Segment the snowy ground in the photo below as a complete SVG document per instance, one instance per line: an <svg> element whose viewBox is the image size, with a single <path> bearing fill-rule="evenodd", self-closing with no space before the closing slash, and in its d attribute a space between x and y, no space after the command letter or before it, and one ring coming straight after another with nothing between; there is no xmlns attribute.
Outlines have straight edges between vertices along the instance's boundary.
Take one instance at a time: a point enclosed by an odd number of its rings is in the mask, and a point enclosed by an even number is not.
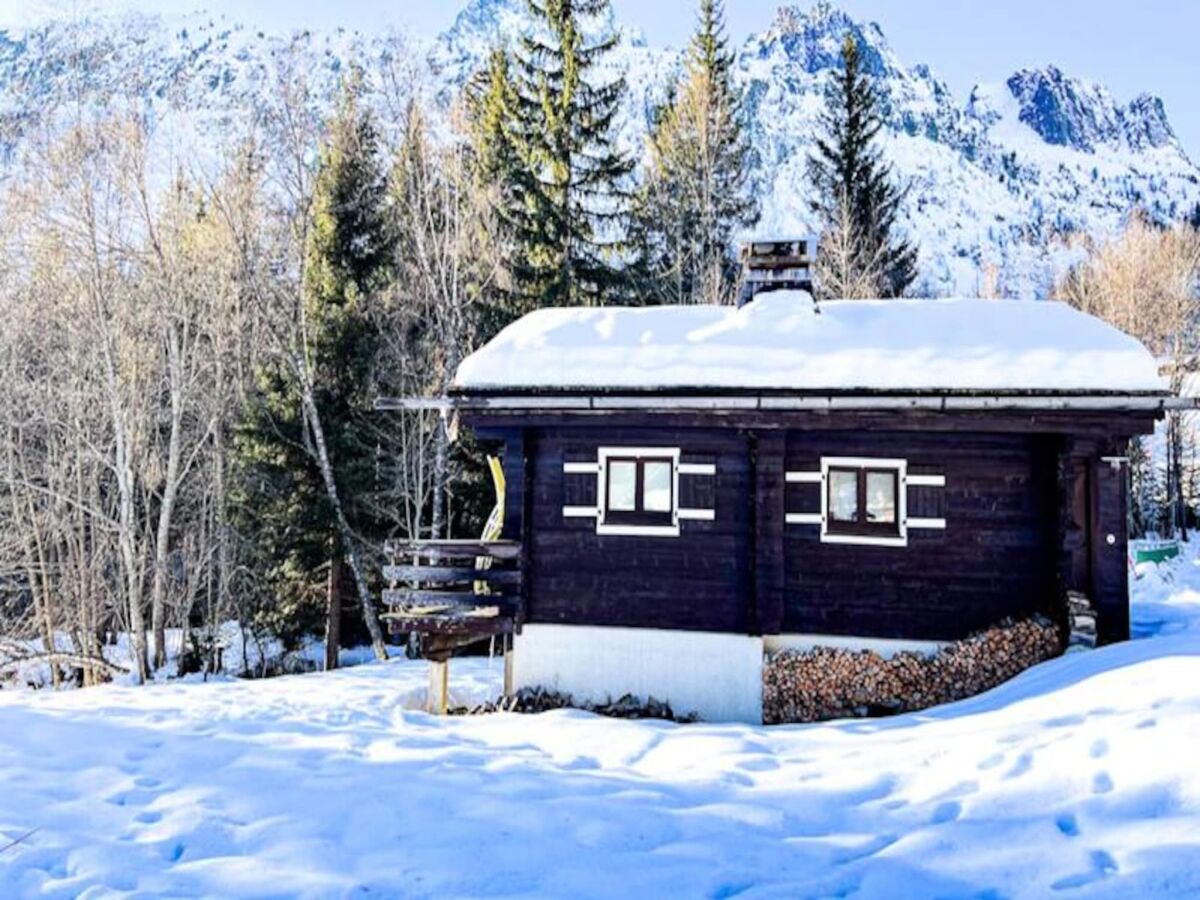
<svg viewBox="0 0 1200 900"><path fill-rule="evenodd" d="M253 682L175 683L62 692L0 691L0 846L29 835L0 853L0 896L608 897L883 897L1200 896L1200 564L1193 556L1135 580L1137 642L1049 662L982 697L930 712L884 720L770 728L613 721L574 711L437 720L415 710L424 690L424 666L404 661ZM461 700L487 695L500 683L499 661L455 661L451 674Z"/></svg>
<svg viewBox="0 0 1200 900"><path fill-rule="evenodd" d="M236 622L230 620L219 627L219 641L222 648L220 676L260 676L264 667L273 672L309 672L322 668L324 659L324 641L308 637L297 649L285 650L281 641L271 637L257 636L240 628ZM0 690L16 686L46 687L51 684L50 666L33 658L5 671L0 679ZM153 674L154 680L165 681L176 678L184 640L181 629L167 629L165 636L167 664ZM123 632L113 644L102 648L105 659L128 671L132 669L129 635ZM374 659L370 645L340 649L339 662L341 666L354 666ZM55 638L58 649L71 653L76 648L67 634L57 634ZM39 652L44 648L40 640L26 642L32 651ZM115 678L119 683L134 684L132 673ZM207 680L198 674L189 676L189 680ZM153 639L147 632L147 645Z"/></svg>

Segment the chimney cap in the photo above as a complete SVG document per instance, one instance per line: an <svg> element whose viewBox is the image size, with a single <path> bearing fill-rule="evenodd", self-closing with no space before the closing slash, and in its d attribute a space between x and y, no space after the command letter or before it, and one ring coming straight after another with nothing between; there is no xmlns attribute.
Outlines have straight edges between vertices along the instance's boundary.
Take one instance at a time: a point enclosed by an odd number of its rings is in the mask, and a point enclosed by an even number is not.
<svg viewBox="0 0 1200 900"><path fill-rule="evenodd" d="M815 239L809 236L763 238L743 241L740 246L740 255L743 262L752 265L755 260L779 257L811 257L816 244Z"/></svg>

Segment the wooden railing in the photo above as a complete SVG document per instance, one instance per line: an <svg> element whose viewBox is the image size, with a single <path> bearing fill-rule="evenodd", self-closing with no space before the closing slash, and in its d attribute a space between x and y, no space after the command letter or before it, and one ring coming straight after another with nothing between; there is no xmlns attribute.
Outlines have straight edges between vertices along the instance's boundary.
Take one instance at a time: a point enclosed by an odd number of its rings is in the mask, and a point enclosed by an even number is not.
<svg viewBox="0 0 1200 900"><path fill-rule="evenodd" d="M521 602L521 544L515 541L415 540L390 544L385 548L391 560L382 573L389 584L382 597L389 610L383 614L393 633L420 634L420 654L430 662L430 682L426 709L435 714L446 714L449 697L449 659L457 648L489 637L506 636L512 632ZM512 661L507 638L502 642L505 662L504 694L512 693Z"/></svg>
<svg viewBox="0 0 1200 900"><path fill-rule="evenodd" d="M443 636L464 641L512 632L521 597L521 544L513 541L439 540L413 540L389 544L386 549L391 561L382 572L389 585L382 594L388 610L384 615L394 633L414 633Z"/></svg>

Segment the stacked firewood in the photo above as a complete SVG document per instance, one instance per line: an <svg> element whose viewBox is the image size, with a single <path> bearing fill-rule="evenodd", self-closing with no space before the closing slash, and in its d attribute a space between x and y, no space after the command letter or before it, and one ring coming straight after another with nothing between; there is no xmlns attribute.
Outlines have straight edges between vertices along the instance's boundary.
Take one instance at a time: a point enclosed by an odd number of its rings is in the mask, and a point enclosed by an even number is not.
<svg viewBox="0 0 1200 900"><path fill-rule="evenodd" d="M805 651L781 651L770 656L764 666L763 705L765 722L769 724L886 715L916 710L973 696L1004 682L1029 667L1063 652L1061 630L1046 618L1036 617L1018 622L1009 621L945 647L933 655L904 651L886 659L874 652L819 647Z"/></svg>
<svg viewBox="0 0 1200 900"><path fill-rule="evenodd" d="M1068 649L1093 649L1096 644L1096 613L1088 597L1080 592L1068 591L1067 596L1070 635L1068 641Z"/></svg>
<svg viewBox="0 0 1200 900"><path fill-rule="evenodd" d="M472 706L449 709L450 715L473 715L498 712L538 713L563 708L576 708L615 718L638 719L654 718L682 722L696 721L695 715L677 716L669 704L651 697L644 700L627 694L618 699L600 703L577 702L571 695L541 688L523 688L512 695Z"/></svg>

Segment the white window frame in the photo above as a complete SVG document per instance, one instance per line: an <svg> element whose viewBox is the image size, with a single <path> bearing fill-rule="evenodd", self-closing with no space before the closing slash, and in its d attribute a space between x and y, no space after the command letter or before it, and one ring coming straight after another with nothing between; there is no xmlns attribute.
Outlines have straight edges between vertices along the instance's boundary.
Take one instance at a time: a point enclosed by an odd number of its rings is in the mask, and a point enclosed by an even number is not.
<svg viewBox="0 0 1200 900"><path fill-rule="evenodd" d="M629 447L606 446L598 448L597 491L597 520L596 533L600 535L631 535L677 537L680 533L679 477L681 451L679 447ZM670 512L671 525L648 525L606 523L607 505L608 462L610 457L627 457L631 456L669 459L672 467L672 508Z"/></svg>
<svg viewBox="0 0 1200 900"><path fill-rule="evenodd" d="M907 493L907 460L895 458L851 457L822 457L820 477L821 493L821 512L820 516L821 532L820 540L824 543L895 547L906 547L908 542ZM897 478L896 510L898 534L893 536L847 534L829 531L828 486L830 468L875 469L886 469L895 470Z"/></svg>

